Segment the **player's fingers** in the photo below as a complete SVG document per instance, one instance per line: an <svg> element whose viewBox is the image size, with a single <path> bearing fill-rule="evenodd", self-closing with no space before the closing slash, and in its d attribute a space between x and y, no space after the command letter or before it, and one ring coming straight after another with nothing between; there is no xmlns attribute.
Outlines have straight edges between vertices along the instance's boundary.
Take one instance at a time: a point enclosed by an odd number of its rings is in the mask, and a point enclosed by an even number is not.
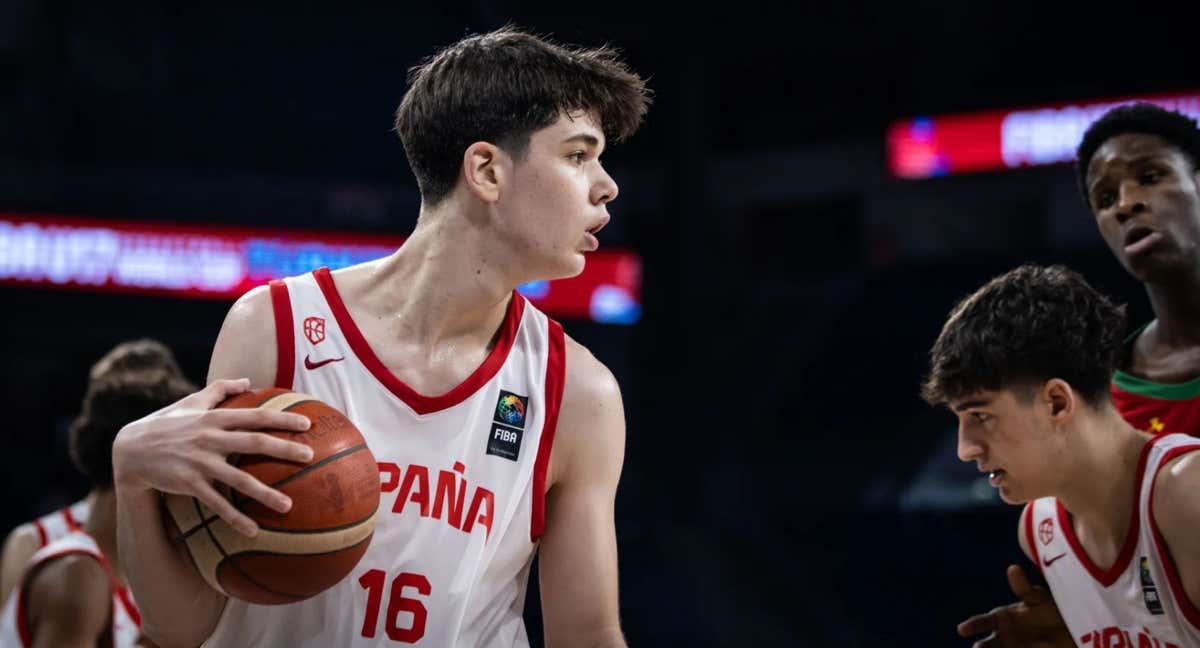
<svg viewBox="0 0 1200 648"><path fill-rule="evenodd" d="M207 422L217 427L229 430L238 429L247 429L251 430L268 429L287 431L306 431L311 425L310 419L304 415L267 409L247 408L235 408L213 410L204 415Z"/></svg>
<svg viewBox="0 0 1200 648"><path fill-rule="evenodd" d="M996 622L995 609L991 612L975 615L960 623L957 627L958 634L962 637L967 637L995 630L996 626Z"/></svg>
<svg viewBox="0 0 1200 648"><path fill-rule="evenodd" d="M213 478L228 485L240 494L255 500L270 508L282 513L287 513L292 505L291 499L281 492L268 486L250 474L238 468L223 462L217 462L211 469Z"/></svg>
<svg viewBox="0 0 1200 648"><path fill-rule="evenodd" d="M252 519L240 512L225 498L214 489L211 484L199 476L192 484L193 495L206 505L214 513L224 520L233 528L244 535L254 537L258 531L258 526Z"/></svg>
<svg viewBox="0 0 1200 648"><path fill-rule="evenodd" d="M190 406L202 409L211 409L230 396L240 394L250 389L250 382L248 378L239 379L221 379L215 380L204 388L185 398L184 401Z"/></svg>
<svg viewBox="0 0 1200 648"><path fill-rule="evenodd" d="M1006 575L1011 588L1014 594L1027 604L1031 605L1037 602L1038 597L1037 592L1030 583L1023 569L1018 565L1009 565L1006 571Z"/></svg>
<svg viewBox="0 0 1200 648"><path fill-rule="evenodd" d="M236 454L258 454L301 463L306 463L312 460L313 454L311 447L303 443L279 438L271 435L258 432L234 431L230 432L214 432L204 438L204 444L225 455Z"/></svg>
<svg viewBox="0 0 1200 648"><path fill-rule="evenodd" d="M1000 648L1001 644L995 632L993 633L983 639L977 641L973 644L973 648Z"/></svg>

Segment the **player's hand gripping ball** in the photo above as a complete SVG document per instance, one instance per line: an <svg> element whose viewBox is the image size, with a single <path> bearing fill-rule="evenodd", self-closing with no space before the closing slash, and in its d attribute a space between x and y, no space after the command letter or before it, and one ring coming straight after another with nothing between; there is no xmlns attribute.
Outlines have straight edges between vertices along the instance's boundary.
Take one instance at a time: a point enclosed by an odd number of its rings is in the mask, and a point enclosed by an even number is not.
<svg viewBox="0 0 1200 648"><path fill-rule="evenodd" d="M267 408L301 414L309 418L313 425L304 432L265 431L261 432L309 445L314 451L312 462L301 464L259 455L233 455L228 461L291 498L294 505L284 515L219 483L216 487L261 528L256 537L248 537L236 531L199 500L190 496L166 495L165 502L169 514L164 516L172 539L184 544L196 568L210 586L229 596L256 604L286 604L309 598L333 586L352 571L366 551L373 535L380 496L380 479L376 461L356 427L343 413L311 396L277 388L245 392L221 402L220 408Z"/></svg>

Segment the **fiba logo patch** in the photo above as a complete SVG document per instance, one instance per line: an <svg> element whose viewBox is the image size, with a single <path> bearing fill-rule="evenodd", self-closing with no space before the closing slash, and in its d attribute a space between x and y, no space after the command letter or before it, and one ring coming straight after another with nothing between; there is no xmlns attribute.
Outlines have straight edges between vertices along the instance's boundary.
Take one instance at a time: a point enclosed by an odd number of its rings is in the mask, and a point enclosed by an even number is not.
<svg viewBox="0 0 1200 648"><path fill-rule="evenodd" d="M1148 558L1144 556L1140 558L1139 572L1143 593L1144 602L1148 611L1154 615L1162 615L1164 612L1154 581L1152 579L1149 567Z"/></svg>
<svg viewBox="0 0 1200 648"><path fill-rule="evenodd" d="M1044 519L1039 525L1038 533L1040 541L1045 545L1049 545L1053 538L1053 521L1050 519Z"/></svg>
<svg viewBox="0 0 1200 648"><path fill-rule="evenodd" d="M325 319L317 316L309 316L303 322L303 330L306 338L315 346L325 340Z"/></svg>
<svg viewBox="0 0 1200 648"><path fill-rule="evenodd" d="M501 390L494 413L494 419L490 427L486 454L498 456L514 461L518 459L526 418L528 403L528 397Z"/></svg>

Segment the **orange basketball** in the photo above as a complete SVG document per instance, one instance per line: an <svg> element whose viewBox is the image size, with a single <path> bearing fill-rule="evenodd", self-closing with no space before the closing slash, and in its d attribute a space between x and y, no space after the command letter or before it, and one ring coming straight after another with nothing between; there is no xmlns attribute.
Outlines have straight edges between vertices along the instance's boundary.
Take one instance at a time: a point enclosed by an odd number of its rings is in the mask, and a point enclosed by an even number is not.
<svg viewBox="0 0 1200 648"><path fill-rule="evenodd" d="M229 398L217 407L225 408L265 408L302 414L313 422L305 432L263 431L269 434L308 444L314 451L313 461L305 465L258 455L228 457L230 462L293 499L293 507L283 515L219 483L218 488L243 512L260 526L260 533L252 539L236 531L197 499L188 496L166 495L168 515L164 516L175 540L184 543L196 568L209 584L222 593L256 604L286 604L309 598L338 583L359 563L372 537L380 495L379 469L359 430L341 412L311 396L277 388L251 391Z"/></svg>

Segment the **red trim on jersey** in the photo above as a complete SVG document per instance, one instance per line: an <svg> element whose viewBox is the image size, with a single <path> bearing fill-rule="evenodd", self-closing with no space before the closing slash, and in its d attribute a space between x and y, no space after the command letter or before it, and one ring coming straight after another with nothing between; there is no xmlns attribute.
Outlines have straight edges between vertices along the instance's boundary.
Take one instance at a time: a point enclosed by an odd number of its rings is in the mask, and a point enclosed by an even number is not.
<svg viewBox="0 0 1200 648"><path fill-rule="evenodd" d="M114 574L112 585L114 591L127 613L138 628L142 628L142 621L140 611L137 607L124 584L117 580Z"/></svg>
<svg viewBox="0 0 1200 648"><path fill-rule="evenodd" d="M1124 543L1113 565L1106 570L1097 566L1086 553L1074 533L1070 515L1060 501L1056 499L1058 518L1062 532L1079 561L1092 576L1096 580L1104 587L1110 587L1127 568L1133 556L1138 542L1140 523L1140 494L1143 487L1143 479L1149 452L1154 442L1148 439L1140 453L1135 473L1136 477L1130 524Z"/></svg>
<svg viewBox="0 0 1200 648"><path fill-rule="evenodd" d="M80 526L74 517L70 509L70 506L66 506L60 511L63 517L68 530L71 532L82 530Z"/></svg>
<svg viewBox="0 0 1200 648"><path fill-rule="evenodd" d="M291 305L286 284L283 280L276 279L269 282L270 292L274 315L277 349L277 368L274 386L291 390L293 383L295 364L295 348Z"/></svg>
<svg viewBox="0 0 1200 648"><path fill-rule="evenodd" d="M1030 556L1035 565L1044 573L1044 568L1041 563L1035 542L1034 525L1034 500L1026 504L1024 508L1023 515L1025 521L1024 530L1027 545L1032 556Z"/></svg>
<svg viewBox="0 0 1200 648"><path fill-rule="evenodd" d="M27 591L36 572L52 561L65 556L75 554L84 554L96 559L106 571L111 574L110 570L102 555L84 548L71 548L43 556L24 573L16 592L16 622L19 639L26 648L30 648L34 644L32 630L29 626L28 613L26 602Z"/></svg>
<svg viewBox="0 0 1200 648"><path fill-rule="evenodd" d="M1200 450L1200 445L1190 445L1177 447L1167 451L1155 470L1151 483L1151 487L1149 503L1149 518L1152 538L1166 573L1172 595L1177 605L1195 630L1200 630L1200 612L1189 598L1184 588L1175 563L1168 547L1157 525L1154 514L1154 491L1158 473L1166 463L1183 454L1194 451Z"/></svg>
<svg viewBox="0 0 1200 648"><path fill-rule="evenodd" d="M436 396L427 396L419 393L393 374L376 355L353 320L338 291L328 268L322 267L312 272L349 345L359 359L380 382L418 414L423 415L443 410L461 403L494 377L503 365L513 344L524 312L525 300L518 292L513 292L504 321L497 335L496 343L483 363L461 383L446 393Z"/></svg>
<svg viewBox="0 0 1200 648"><path fill-rule="evenodd" d="M38 548L45 547L48 543L48 535L46 530L39 519L35 519L32 523L37 531L39 537L40 547Z"/></svg>
<svg viewBox="0 0 1200 648"><path fill-rule="evenodd" d="M566 361L565 338L562 327L557 321L547 318L549 335L548 356L544 395L546 402L546 412L534 467L532 496L531 541L536 542L543 533L545 517L546 480L551 452L556 430L565 381L565 365Z"/></svg>

